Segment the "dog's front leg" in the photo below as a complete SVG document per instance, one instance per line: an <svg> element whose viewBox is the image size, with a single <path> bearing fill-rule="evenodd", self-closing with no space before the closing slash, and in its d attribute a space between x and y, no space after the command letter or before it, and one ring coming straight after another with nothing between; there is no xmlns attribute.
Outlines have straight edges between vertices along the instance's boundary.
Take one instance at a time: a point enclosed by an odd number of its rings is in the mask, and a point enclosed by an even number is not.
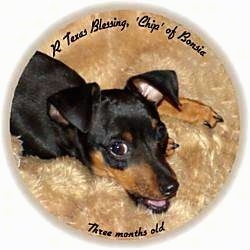
<svg viewBox="0 0 250 250"><path fill-rule="evenodd" d="M198 101L189 99L187 98L180 98L180 103L179 110L175 108L169 103L165 101L160 105L159 110L160 114L165 114L172 117L175 117L184 121L188 122L192 124L202 124L210 128L214 128L218 122L223 122L223 118L210 107Z"/></svg>

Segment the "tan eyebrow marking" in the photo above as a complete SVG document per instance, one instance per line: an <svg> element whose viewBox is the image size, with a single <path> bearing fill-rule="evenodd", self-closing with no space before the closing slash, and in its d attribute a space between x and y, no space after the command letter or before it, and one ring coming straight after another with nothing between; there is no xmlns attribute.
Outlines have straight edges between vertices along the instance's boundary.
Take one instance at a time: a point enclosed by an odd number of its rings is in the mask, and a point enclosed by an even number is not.
<svg viewBox="0 0 250 250"><path fill-rule="evenodd" d="M158 122L156 119L155 119L151 119L151 124L154 130L157 126Z"/></svg>
<svg viewBox="0 0 250 250"><path fill-rule="evenodd" d="M133 137L131 133L127 131L123 133L122 134L122 138L127 141L131 143L133 141Z"/></svg>

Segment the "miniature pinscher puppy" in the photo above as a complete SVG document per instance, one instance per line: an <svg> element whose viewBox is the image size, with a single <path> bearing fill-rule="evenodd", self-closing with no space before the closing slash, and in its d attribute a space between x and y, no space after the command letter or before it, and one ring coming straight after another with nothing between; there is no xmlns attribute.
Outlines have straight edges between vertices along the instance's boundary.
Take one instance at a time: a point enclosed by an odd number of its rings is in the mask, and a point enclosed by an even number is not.
<svg viewBox="0 0 250 250"><path fill-rule="evenodd" d="M209 107L201 103L187 99L178 97L178 80L175 72L168 70L159 70L148 72L129 78L124 89L115 89L101 90L97 83L87 83L73 70L61 62L40 52L36 52L25 68L20 78L14 94L11 113L10 128L12 134L20 137L23 143L23 155L33 155L46 159L67 155L77 158L95 174L99 176L107 176L112 178L122 185L132 199L138 204L142 204L154 212L159 213L165 212L169 207L171 198L175 196L178 190L179 184L175 174L166 160L167 155L171 154L178 145L170 138L165 124L161 121L157 109L160 103L166 101L170 116L177 116L177 118L196 123L203 123L210 128L223 121L221 117Z"/></svg>

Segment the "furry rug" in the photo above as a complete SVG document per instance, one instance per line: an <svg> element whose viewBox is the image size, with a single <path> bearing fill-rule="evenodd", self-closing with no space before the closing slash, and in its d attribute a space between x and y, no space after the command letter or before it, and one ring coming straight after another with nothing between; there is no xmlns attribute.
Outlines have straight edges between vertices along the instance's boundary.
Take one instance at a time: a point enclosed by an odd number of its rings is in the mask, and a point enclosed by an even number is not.
<svg viewBox="0 0 250 250"><path fill-rule="evenodd" d="M198 43L202 43L208 51L205 57L200 56L182 43L175 40L167 40L162 32L151 33L145 29L140 29L134 24L137 16L142 16L143 12L117 11L87 16L77 20L54 32L39 49L47 54L52 55L50 45L69 31L73 34L81 30L95 18L109 19L109 17L126 18L131 25L129 29L121 32L116 29L109 29L91 34L67 47L63 45L62 52L55 57L75 70L88 82L96 81L103 88L122 88L129 77L136 74L155 69L171 69L176 71L179 81L180 95L189 98L198 100L214 108L224 119L224 123L218 124L216 128L210 129L198 124L190 124L167 116L163 108L158 109L162 120L166 123L170 135L180 146L172 157L168 160L177 175L180 186L177 196L173 200L167 213L159 215L152 214L143 207L136 207L121 187L112 180L93 176L89 172L79 161L69 157L63 157L51 160L43 160L36 157L21 157L21 142L16 138L12 138L13 151L18 162L19 170L25 183L33 194L48 211L71 226L84 232L88 231L88 222L96 222L103 229L115 232L134 232L140 227L149 231L157 223L164 221L165 232L178 228L198 214L215 196L221 188L231 170L237 151L239 136L239 117L237 104L233 87L223 65L203 41L192 33L192 38ZM163 17L154 15L157 20L163 21L171 27L177 24ZM179 24L180 29L186 29ZM153 236L147 233L146 237Z"/></svg>

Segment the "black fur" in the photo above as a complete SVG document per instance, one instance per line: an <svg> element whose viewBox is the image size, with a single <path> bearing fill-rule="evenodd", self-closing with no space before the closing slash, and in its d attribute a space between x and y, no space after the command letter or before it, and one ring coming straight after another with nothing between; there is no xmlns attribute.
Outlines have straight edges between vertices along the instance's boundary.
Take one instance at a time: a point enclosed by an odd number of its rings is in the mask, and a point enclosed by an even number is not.
<svg viewBox="0 0 250 250"><path fill-rule="evenodd" d="M160 120L156 105L140 95L133 85L133 79L142 78L162 93L175 107L179 106L177 77L174 71L154 71L132 77L128 81L125 89L100 90L98 83L86 83L76 72L61 62L50 57L40 52L36 52L26 67L18 83L13 100L11 113L10 128L13 135L20 136L23 143L23 154L28 155L35 155L46 159L66 155L74 156L91 169L91 162L90 153L95 150L100 150L108 166L122 170L133 164L144 162L150 165L156 173L161 192L166 194L166 188L172 185L174 188L168 197L175 195L178 188L178 183L173 172L165 159L165 155L168 138L168 133L166 127ZM123 132L129 132L133 138L132 142L126 142L128 146L128 152L125 157L115 157L110 152L113 144L125 141L122 137ZM156 128L152 127L152 118L158 122ZM58 113L50 110L52 106ZM57 114L63 116L58 120Z"/></svg>

